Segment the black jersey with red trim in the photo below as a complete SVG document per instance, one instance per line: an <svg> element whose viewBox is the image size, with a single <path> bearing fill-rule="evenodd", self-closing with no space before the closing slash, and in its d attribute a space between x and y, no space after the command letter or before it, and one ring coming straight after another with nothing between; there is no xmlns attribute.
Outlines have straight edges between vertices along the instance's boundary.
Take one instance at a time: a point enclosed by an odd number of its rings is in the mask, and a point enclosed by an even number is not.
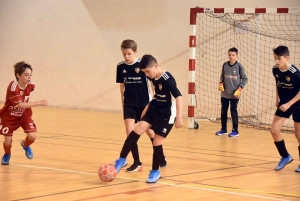
<svg viewBox="0 0 300 201"><path fill-rule="evenodd" d="M135 107L143 107L147 104L148 104L150 100L150 96L148 83L148 79L143 71L141 71L139 67L140 59L137 59L135 63L131 64L127 64L123 61L118 64L117 66L116 79L116 83L124 83L125 88L124 93L124 106Z"/></svg>
<svg viewBox="0 0 300 201"><path fill-rule="evenodd" d="M161 114L165 116L171 116L176 115L176 102L175 98L179 97L177 96L182 96L176 85L176 82L174 78L168 71L164 72L160 78L156 79L151 79L155 89L155 93L154 98L150 103L150 106L154 109Z"/></svg>
<svg viewBox="0 0 300 201"><path fill-rule="evenodd" d="M276 82L276 85L281 105L288 102L296 96L299 91L300 87L300 71L293 65L291 65L287 70L283 71L281 70L276 66L273 67L273 74L275 78ZM293 104L299 106L300 106L300 100Z"/></svg>

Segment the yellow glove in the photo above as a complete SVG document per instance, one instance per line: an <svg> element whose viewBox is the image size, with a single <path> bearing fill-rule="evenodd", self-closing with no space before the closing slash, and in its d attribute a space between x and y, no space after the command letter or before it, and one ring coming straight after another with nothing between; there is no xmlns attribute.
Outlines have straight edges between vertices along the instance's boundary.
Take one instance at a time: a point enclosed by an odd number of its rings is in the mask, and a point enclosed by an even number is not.
<svg viewBox="0 0 300 201"><path fill-rule="evenodd" d="M240 86L235 92L234 95L236 97L240 96L242 89Z"/></svg>
<svg viewBox="0 0 300 201"><path fill-rule="evenodd" d="M219 85L218 90L223 92L224 91L224 87L223 83L219 83Z"/></svg>

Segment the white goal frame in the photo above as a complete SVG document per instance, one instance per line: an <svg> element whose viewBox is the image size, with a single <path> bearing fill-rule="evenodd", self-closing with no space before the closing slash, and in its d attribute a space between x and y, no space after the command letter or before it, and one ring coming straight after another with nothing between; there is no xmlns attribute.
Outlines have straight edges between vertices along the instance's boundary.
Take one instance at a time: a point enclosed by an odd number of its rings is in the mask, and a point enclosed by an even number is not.
<svg viewBox="0 0 300 201"><path fill-rule="evenodd" d="M190 9L190 24L189 47L189 65L188 96L188 128L194 128L198 127L197 123L195 120L195 116L194 109L196 105L195 94L195 78L196 56L196 48L197 46L196 33L197 27L196 29L197 14L212 13L245 14L262 14L271 13L269 14L279 13L283 14L288 13L298 13L300 10L300 8L296 7L290 8L203 8L197 7Z"/></svg>

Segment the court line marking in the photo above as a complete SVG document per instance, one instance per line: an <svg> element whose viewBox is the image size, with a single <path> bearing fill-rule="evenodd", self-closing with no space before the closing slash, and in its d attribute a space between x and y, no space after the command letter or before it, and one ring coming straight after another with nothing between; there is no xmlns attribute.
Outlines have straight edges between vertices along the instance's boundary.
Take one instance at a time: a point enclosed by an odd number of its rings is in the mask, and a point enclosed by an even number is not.
<svg viewBox="0 0 300 201"><path fill-rule="evenodd" d="M216 192L229 194L238 195L242 196L259 198L271 200L284 201L290 201L288 200L282 199L269 197L256 195L252 194L249 194L234 192L222 190L208 188L204 188L196 186L193 186L193 184L178 184L163 182L157 182L157 184L161 184L164 185L177 187L182 188L187 188L200 190ZM72 173L84 174L89 175L98 175L95 173L83 172L79 171L69 170L55 168L39 166L28 165L20 164L12 164L10 165L17 166L26 167L30 168L43 169L58 171ZM141 180L124 177L117 177L123 179L136 181L145 182L144 180Z"/></svg>
<svg viewBox="0 0 300 201"><path fill-rule="evenodd" d="M43 195L32 197L23 198L12 200L10 201L18 201L29 200L42 198L51 196L55 196L63 194L78 192L84 191L87 190L91 190L100 188L104 188L110 186L108 187L120 185L132 183L136 182L134 181L130 181L128 182L120 183L104 186L99 186L87 188L74 190L61 192L49 194Z"/></svg>
<svg viewBox="0 0 300 201"><path fill-rule="evenodd" d="M223 151L211 149L198 148L192 147L178 146L174 146L167 144L163 146L166 147L171 147L170 149L168 148L168 150L185 152L190 153L196 153L194 154L201 153L198 151L208 151L217 152L217 154L213 154L211 155L223 156L225 155L218 155L219 152L232 154L236 155L239 154L249 156L253 156L257 157L258 156L264 158L264 157L270 159L268 158L276 159L276 163L278 158L279 157L271 157L266 155L262 155L245 153L232 152L228 151ZM41 139L45 138L60 139L65 140L69 140L78 141L73 139L73 138L75 137L80 138L84 138L84 136L80 135L79 136L75 135L66 134L58 133L38 132L36 133L43 134L58 135L56 136L50 137L38 135L42 138ZM102 140L113 141L112 143L105 143L108 144L115 144L116 141L121 143L118 145L122 145L124 142L124 140L120 140L111 138L105 138L91 137L88 139L95 139ZM187 150L182 150L176 149L174 148L178 148L189 149ZM98 143L97 141L90 141L86 140L84 141ZM72 139L64 138L61 137L71 137ZM148 148L149 148L149 146L143 146L141 147ZM146 143L140 142L142 144L148 144L150 143ZM23 132L21 132L17 134L23 134ZM227 157L232 157L230 156L229 156ZM103 143L102 141L100 142ZM192 151L189 150L191 149Z"/></svg>
<svg viewBox="0 0 300 201"><path fill-rule="evenodd" d="M168 150L187 153L194 154L204 154L214 156L219 156L232 158L233 156L226 156L225 154L204 153L198 152L180 150L172 149L165 149ZM80 146L71 145L52 143L44 142L40 142L44 144L49 144L53 145L62 146L76 147L98 149L105 149L103 148L96 147ZM233 157L240 159L253 160L257 161L272 162L276 162L274 161L270 161L262 159L252 158L247 158L247 153L242 155L246 155L246 158L242 156L235 156ZM73 139L67 139L59 137L55 137L55 139L62 140L71 140ZM113 142L109 143L105 143L105 144L122 145L121 143L119 144L117 144ZM101 143L99 142L91 141L87 140L83 140L85 142L86 142ZM198 159L184 158L183 159L193 160L197 160ZM227 164L236 165L235 163L225 163ZM150 148L147 146L139 146L145 148ZM115 150L111 149L110 151L117 151ZM76 142L78 141L76 140L72 140ZM181 157L175 157L178 158L183 158ZM240 153L236 153L234 154L238 154ZM39 139L44 139L42 138L41 138ZM81 141L79 142L82 142L82 139ZM143 152L142 152L140 153L145 153ZM148 151L147 154L149 154ZM264 156L263 156L261 157L266 157ZM173 155L172 157L174 157ZM274 158L275 160L275 157Z"/></svg>

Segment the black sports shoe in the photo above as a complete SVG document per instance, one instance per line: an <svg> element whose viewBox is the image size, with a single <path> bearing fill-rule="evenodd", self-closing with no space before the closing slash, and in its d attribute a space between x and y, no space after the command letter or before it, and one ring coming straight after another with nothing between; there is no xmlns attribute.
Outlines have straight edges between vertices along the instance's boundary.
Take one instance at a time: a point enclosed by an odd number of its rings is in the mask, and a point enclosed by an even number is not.
<svg viewBox="0 0 300 201"><path fill-rule="evenodd" d="M143 170L142 163L135 163L132 165L128 168L127 167L127 172L131 172L142 171Z"/></svg>

